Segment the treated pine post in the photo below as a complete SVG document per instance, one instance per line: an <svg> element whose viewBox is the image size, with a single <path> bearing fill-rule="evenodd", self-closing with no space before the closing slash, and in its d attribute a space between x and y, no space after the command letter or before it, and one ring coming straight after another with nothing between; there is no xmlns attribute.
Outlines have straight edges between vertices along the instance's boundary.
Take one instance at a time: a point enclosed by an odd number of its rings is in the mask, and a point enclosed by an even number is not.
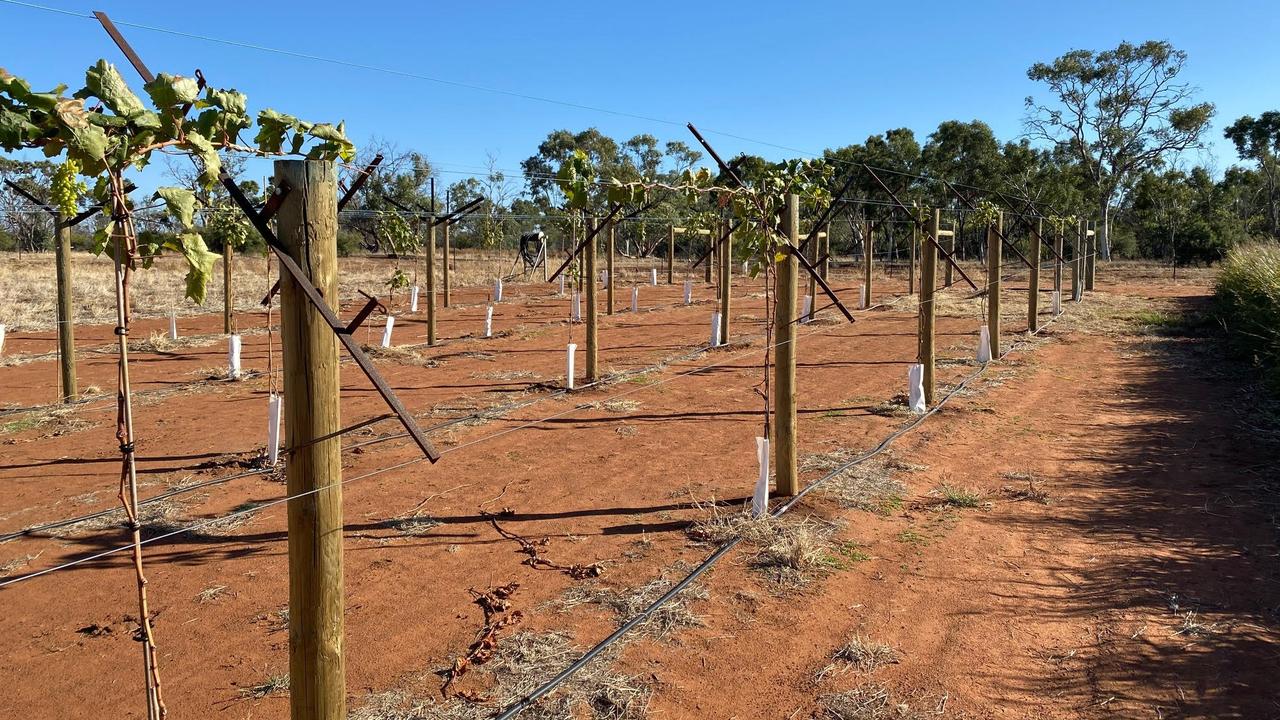
<svg viewBox="0 0 1280 720"><path fill-rule="evenodd" d="M717 259L716 255L715 238L708 234L708 240L710 247L710 252L705 260L704 271L704 281L709 284L712 282L712 269Z"/></svg>
<svg viewBox="0 0 1280 720"><path fill-rule="evenodd" d="M675 241L675 228L673 224L670 228L668 242L668 257L667 280L669 285L674 284Z"/></svg>
<svg viewBox="0 0 1280 720"><path fill-rule="evenodd" d="M1031 262L1028 297L1028 333L1033 334L1038 330L1039 294L1040 278L1041 242L1042 220L1037 220L1036 226L1032 228L1029 258Z"/></svg>
<svg viewBox="0 0 1280 720"><path fill-rule="evenodd" d="M1064 233L1061 226L1058 226L1054 246L1055 252L1053 285L1054 291L1058 293L1061 303L1061 295L1063 275L1064 241Z"/></svg>
<svg viewBox="0 0 1280 720"><path fill-rule="evenodd" d="M776 297L775 320L776 335L774 352L775 364L774 394L775 404L773 443L775 456L777 495L790 496L799 492L796 443L797 426L796 409L796 298L798 286L798 260L789 251L781 261L776 261ZM799 200L797 194L787 194L784 219L789 242L794 248L799 246Z"/></svg>
<svg viewBox="0 0 1280 720"><path fill-rule="evenodd" d="M1003 214L1001 211L993 223L988 225L987 232L987 303L988 311L987 324L989 336L991 356L994 360L1000 356L1000 313L1001 285L1000 274L1002 258L1002 243L999 236L1003 226Z"/></svg>
<svg viewBox="0 0 1280 720"><path fill-rule="evenodd" d="M75 365L74 330L72 304L71 245L71 227L65 223L63 216L59 215L55 218L56 234L55 252L56 256L57 310L60 372L61 382L61 398L64 403L73 402L78 396L78 388Z"/></svg>
<svg viewBox="0 0 1280 720"><path fill-rule="evenodd" d="M437 244L436 239L436 225L434 215L429 223L426 258L426 290L425 295L427 323L427 345L434 345L437 339L436 330L436 274L435 269Z"/></svg>
<svg viewBox="0 0 1280 720"><path fill-rule="evenodd" d="M597 296L595 281L596 273L596 248L598 241L598 236L587 242L582 254L583 258L585 279L583 283L586 300L586 379L589 383L597 381L598 375ZM587 221L586 231L589 235L597 226L597 220L593 218Z"/></svg>
<svg viewBox="0 0 1280 720"><path fill-rule="evenodd" d="M615 278L614 274L615 270L616 232L616 224L610 219L607 230L606 251L606 274L607 278L606 295L606 315L613 315L615 311ZM594 283L594 274L591 275Z"/></svg>
<svg viewBox="0 0 1280 720"><path fill-rule="evenodd" d="M959 225L953 222L952 227L952 232L948 239L947 252L954 259L956 256L956 234L960 229ZM953 269L952 265L949 261L945 266L944 273L944 287L949 288L953 283ZM941 230L941 223L939 219L937 229ZM942 240L935 234L935 239Z"/></svg>
<svg viewBox="0 0 1280 720"><path fill-rule="evenodd" d="M873 227L871 221L868 219L865 224L863 257L864 265L864 275L863 306L867 308L871 308L872 288L872 282L873 252L874 248L873 237Z"/></svg>
<svg viewBox="0 0 1280 720"><path fill-rule="evenodd" d="M288 503L290 709L293 720L345 720L342 474L339 402L340 372L337 337L319 312L312 306L291 275L282 278L281 327L287 446L291 448L286 466ZM337 176L335 163L322 161L276 160L274 173L292 188L278 212L279 239L335 311L338 297L337 230Z"/></svg>
<svg viewBox="0 0 1280 720"><path fill-rule="evenodd" d="M223 279L224 301L224 334L231 334L234 330L234 301L232 296L233 252L232 245L224 240L223 247Z"/></svg>
<svg viewBox="0 0 1280 720"><path fill-rule="evenodd" d="M1076 234L1076 239L1073 245L1073 255L1071 271L1072 291L1072 300L1082 297L1082 288L1081 284L1082 278L1083 249L1085 237L1085 221L1082 220L1077 223Z"/></svg>
<svg viewBox="0 0 1280 720"><path fill-rule="evenodd" d="M809 245L807 249L807 257L811 266L813 266L820 271L819 265L820 255L820 240L815 236L814 242ZM809 273L808 278L807 296L809 296L811 313L816 306L817 292L817 277Z"/></svg>
<svg viewBox="0 0 1280 720"><path fill-rule="evenodd" d="M923 367L923 392L926 406L933 406L936 391L935 374L935 303L937 250L933 244L926 239L921 244L920 292L918 333L918 360ZM942 211L935 209L930 216L928 230L929 235L937 239Z"/></svg>
<svg viewBox="0 0 1280 720"><path fill-rule="evenodd" d="M917 251L920 244L919 227L913 223L909 255L908 280L908 285L907 292L909 296L916 293L916 277Z"/></svg>
<svg viewBox="0 0 1280 720"><path fill-rule="evenodd" d="M1096 227L1096 223L1088 223L1093 226L1092 234L1086 233L1086 238L1087 248L1085 258L1085 267L1084 290L1092 292L1094 289L1096 262L1098 251L1098 239Z"/></svg>
<svg viewBox="0 0 1280 720"><path fill-rule="evenodd" d="M721 246L719 271L720 285L720 340L722 344L729 342L731 301L732 233L725 234L725 240ZM729 223L725 222L723 226L727 229Z"/></svg>
<svg viewBox="0 0 1280 720"><path fill-rule="evenodd" d="M443 295L442 299L444 308L450 307L451 299L451 285L450 270L451 258L450 223L446 222L442 227L442 265L441 269L442 275Z"/></svg>
<svg viewBox="0 0 1280 720"><path fill-rule="evenodd" d="M549 270L549 258L548 254L549 248L547 239L545 235L543 235L541 241L541 254L544 278L543 277L544 282L549 281L550 277Z"/></svg>
<svg viewBox="0 0 1280 720"><path fill-rule="evenodd" d="M820 236L821 242L820 256L822 259L820 270L820 274L824 280L829 280L830 262L830 252L831 226L829 222L824 229L824 233Z"/></svg>

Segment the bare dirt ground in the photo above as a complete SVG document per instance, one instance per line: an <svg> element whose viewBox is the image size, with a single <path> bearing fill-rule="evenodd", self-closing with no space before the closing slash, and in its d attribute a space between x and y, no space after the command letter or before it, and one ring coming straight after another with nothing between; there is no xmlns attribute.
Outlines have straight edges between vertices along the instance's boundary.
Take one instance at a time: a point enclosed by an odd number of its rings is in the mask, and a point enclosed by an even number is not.
<svg viewBox="0 0 1280 720"><path fill-rule="evenodd" d="M1280 715L1274 453L1240 384L1249 373L1220 359L1211 332L1176 320L1205 310L1208 275L1172 283L1142 270L1102 269L1099 290L1026 339L1025 280L1005 286L1006 357L969 382L981 302L954 288L939 305L940 383L955 396L884 454L831 478L775 523L743 523L739 513L754 478L763 323L759 282L738 279L730 347L706 351L712 290L698 282L693 306L680 305L680 286L641 286L641 313L620 312L601 322L601 362L612 382L563 395L564 345L583 331L567 323L568 302L542 283L509 285L490 339L479 338L488 288L463 288L441 318L441 346L422 347L422 316L397 305L396 349L377 352L387 378L446 454L428 466L389 421L350 434L344 442L348 688L354 718L486 718L554 674L690 571L726 537L748 538L684 594L524 717L878 718L1273 717ZM135 370L144 497L231 477L148 505L146 558L170 717L286 717L288 632L285 516L279 475L253 466L263 444L271 341L263 313L242 313L247 380L225 381L221 315L190 318L187 345L139 349ZM33 718L141 716L141 676L128 554L119 552L0 588L0 677L10 706ZM33 329L12 334L1 375L0 535L114 507L119 464L109 395L57 412L52 333ZM879 278L875 307L847 325L830 310L800 331L798 372L803 478L815 481L909 422L899 400L915 350L916 317L899 278ZM110 515L70 526L35 530L0 544L0 583L122 546L119 517ZM485 622L475 598L502 586L511 592L494 656L442 686ZM349 363L344 366L343 420L346 425L385 412L372 388ZM115 377L110 353L81 352L81 382L111 393ZM86 349L109 343L109 328L85 327L77 339ZM857 293L852 269L834 283L846 299ZM163 326L160 318L140 321L135 341Z"/></svg>

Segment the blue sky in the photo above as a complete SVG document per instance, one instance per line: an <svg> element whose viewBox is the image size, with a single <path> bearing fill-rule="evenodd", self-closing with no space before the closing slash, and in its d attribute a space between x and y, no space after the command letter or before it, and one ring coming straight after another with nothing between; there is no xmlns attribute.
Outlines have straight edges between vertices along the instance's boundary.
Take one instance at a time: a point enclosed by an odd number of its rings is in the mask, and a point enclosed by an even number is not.
<svg viewBox="0 0 1280 720"><path fill-rule="evenodd" d="M1027 66L1074 48L1105 49L1125 40L1168 39L1191 55L1185 77L1218 107L1208 155L1187 160L1209 163L1219 171L1236 161L1234 150L1221 136L1221 128L1240 116L1277 108L1280 59L1272 44L1280 32L1280 3L1274 2L1025 2L719 2L574 3L542 2L225 3L75 2L44 0L43 5L86 15L99 8L119 22L151 25L646 116L638 119L464 88L385 72L336 65L121 26L150 69L188 75L199 66L213 85L236 87L249 95L252 110L269 106L316 121L344 119L357 145L374 136L426 154L447 182L481 170L488 154L513 171L551 129L596 127L620 139L642 132L693 143L683 122L812 153L895 127L911 127L921 140L942 120L980 118L1006 140L1022 132L1023 98L1040 90L1024 76ZM40 86L82 84L85 67L103 56L128 70L127 63L95 21L12 4L0 1L0 65ZM799 153L709 132L708 138L725 156L744 150L775 159Z"/></svg>

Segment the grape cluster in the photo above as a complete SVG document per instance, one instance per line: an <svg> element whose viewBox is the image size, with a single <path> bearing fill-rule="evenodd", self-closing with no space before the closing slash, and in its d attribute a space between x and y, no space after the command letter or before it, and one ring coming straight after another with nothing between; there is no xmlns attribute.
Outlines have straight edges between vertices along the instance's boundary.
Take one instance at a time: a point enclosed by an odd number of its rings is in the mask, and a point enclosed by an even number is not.
<svg viewBox="0 0 1280 720"><path fill-rule="evenodd" d="M79 209L79 197L88 191L85 183L78 179L79 165L75 160L69 158L56 169L52 178L51 191L53 201L61 214L68 217L76 215Z"/></svg>

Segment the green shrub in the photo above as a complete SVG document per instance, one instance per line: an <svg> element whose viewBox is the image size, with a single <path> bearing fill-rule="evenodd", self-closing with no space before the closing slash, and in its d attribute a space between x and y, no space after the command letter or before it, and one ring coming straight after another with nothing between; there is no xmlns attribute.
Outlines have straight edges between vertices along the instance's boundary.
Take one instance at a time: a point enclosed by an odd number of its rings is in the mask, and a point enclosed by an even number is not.
<svg viewBox="0 0 1280 720"><path fill-rule="evenodd" d="M1228 252L1220 270L1215 288L1217 317L1228 333L1228 341L1233 350L1251 359L1266 371L1272 388L1280 391L1280 244L1259 242L1238 246Z"/></svg>

